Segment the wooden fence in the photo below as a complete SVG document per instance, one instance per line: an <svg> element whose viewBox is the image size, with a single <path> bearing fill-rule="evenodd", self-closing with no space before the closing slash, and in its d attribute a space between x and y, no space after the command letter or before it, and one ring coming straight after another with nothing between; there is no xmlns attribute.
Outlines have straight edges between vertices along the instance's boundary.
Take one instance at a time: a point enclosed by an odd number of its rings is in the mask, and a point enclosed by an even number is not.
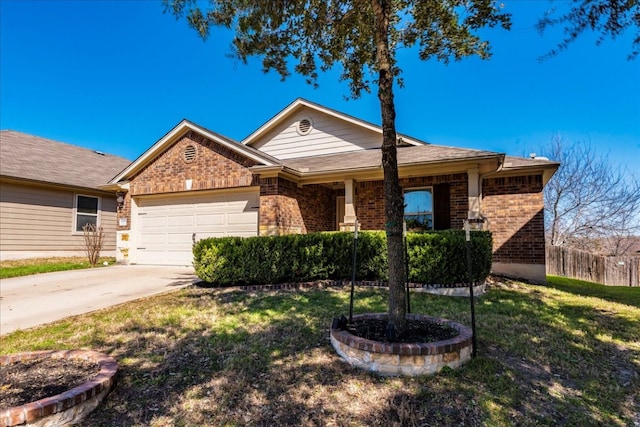
<svg viewBox="0 0 640 427"><path fill-rule="evenodd" d="M640 257L605 257L574 249L555 246L546 246L546 274L556 275L613 286L640 286Z"/></svg>

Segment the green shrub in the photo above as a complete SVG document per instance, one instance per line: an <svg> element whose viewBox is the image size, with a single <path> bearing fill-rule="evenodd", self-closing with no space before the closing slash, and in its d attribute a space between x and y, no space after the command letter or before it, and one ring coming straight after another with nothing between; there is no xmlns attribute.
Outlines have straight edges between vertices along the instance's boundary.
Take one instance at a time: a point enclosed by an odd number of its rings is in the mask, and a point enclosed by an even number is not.
<svg viewBox="0 0 640 427"><path fill-rule="evenodd" d="M329 279L338 280L352 278L353 233L328 232L268 237L257 237L247 238L231 237L202 239L193 247L195 272L202 280L219 285L280 283ZM466 283L467 277L464 231L451 230L419 234L410 233L406 239L409 257L409 278L410 282L446 284ZM359 232L356 280L387 280L387 254L385 233L381 231ZM491 265L491 235L487 232L473 232L471 244L474 269L474 281L483 281L489 273Z"/></svg>
<svg viewBox="0 0 640 427"><path fill-rule="evenodd" d="M444 230L446 231L428 232L417 234L411 233L407 234L407 249L409 257L409 281L416 283L438 284L447 285L466 283L468 279L465 232L461 230ZM472 257L473 282L483 282L490 273L492 258L492 242L491 233L484 231L472 231L470 245Z"/></svg>

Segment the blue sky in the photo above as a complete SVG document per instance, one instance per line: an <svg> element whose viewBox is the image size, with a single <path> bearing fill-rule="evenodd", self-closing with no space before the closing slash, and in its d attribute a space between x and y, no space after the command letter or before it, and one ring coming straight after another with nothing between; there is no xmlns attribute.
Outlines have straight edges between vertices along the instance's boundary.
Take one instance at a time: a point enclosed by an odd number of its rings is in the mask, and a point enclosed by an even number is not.
<svg viewBox="0 0 640 427"><path fill-rule="evenodd" d="M240 141L299 96L371 122L380 124L379 104L375 92L356 100L344 100L349 90L332 72L320 77L320 89L313 89L296 75L282 83L276 74L263 74L258 59L246 66L228 58L230 34L216 30L205 43L184 22L164 13L161 1L30 1L0 0L0 126L135 159L184 118ZM487 62L472 58L446 65L435 62L420 62L414 52L402 51L399 56L406 88L396 88L397 131L437 144L492 150L514 155L543 154L541 147L558 133L568 141L587 141L602 153L608 153L613 165L624 165L640 175L640 59L627 61L631 46L631 33L595 47L593 35L587 35L556 57L540 63L537 58L555 45L562 35L557 31L540 36L533 26L546 9L567 7L567 1L501 1L513 15L511 32L497 29L485 32L492 44L493 58Z"/></svg>

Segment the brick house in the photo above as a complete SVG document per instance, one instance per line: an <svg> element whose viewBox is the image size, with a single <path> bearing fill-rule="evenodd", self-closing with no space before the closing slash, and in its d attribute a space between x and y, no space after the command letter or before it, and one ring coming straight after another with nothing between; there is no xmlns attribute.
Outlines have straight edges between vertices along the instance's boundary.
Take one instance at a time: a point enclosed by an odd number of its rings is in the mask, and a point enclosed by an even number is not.
<svg viewBox="0 0 640 427"><path fill-rule="evenodd" d="M362 230L380 230L384 228L383 175L380 150L382 135L380 127L299 98L239 143L185 120L178 124L103 188L120 193L125 198L118 208L118 238L119 258L127 262L145 264L191 264L191 243L204 237L233 235L240 236L271 235L352 229L356 218ZM500 153L434 145L403 135L398 135L398 159L400 180L405 196L405 217L409 225L430 229L461 228L466 218L482 218L494 237L494 272L543 282L545 277L543 187L555 172L559 164L548 160L511 157Z"/></svg>

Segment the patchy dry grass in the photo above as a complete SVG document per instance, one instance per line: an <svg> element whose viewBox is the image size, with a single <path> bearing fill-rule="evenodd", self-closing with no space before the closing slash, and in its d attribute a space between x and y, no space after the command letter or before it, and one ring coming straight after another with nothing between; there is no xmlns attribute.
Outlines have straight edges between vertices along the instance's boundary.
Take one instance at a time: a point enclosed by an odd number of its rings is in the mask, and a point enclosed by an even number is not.
<svg viewBox="0 0 640 427"><path fill-rule="evenodd" d="M51 258L36 258L16 260L8 260L0 262L0 279L23 276L42 273L90 268L91 267L86 257L53 257ZM102 267L103 262L107 261L110 266L115 263L115 257L104 257L99 260L97 267Z"/></svg>
<svg viewBox="0 0 640 427"><path fill-rule="evenodd" d="M348 311L348 289L311 289L292 291L244 292L232 289L204 289L193 287L2 337L2 353L51 348L90 348L113 355L121 365L117 386L102 405L83 422L87 426L270 426L274 425L337 426L505 426L572 425L635 426L640 420L640 307L556 289L500 280L477 303L479 356L459 370L421 378L382 378L352 368L341 361L329 343L328 328L332 318ZM412 311L469 323L469 300L413 294ZM385 289L359 289L356 294L355 312L385 311Z"/></svg>

